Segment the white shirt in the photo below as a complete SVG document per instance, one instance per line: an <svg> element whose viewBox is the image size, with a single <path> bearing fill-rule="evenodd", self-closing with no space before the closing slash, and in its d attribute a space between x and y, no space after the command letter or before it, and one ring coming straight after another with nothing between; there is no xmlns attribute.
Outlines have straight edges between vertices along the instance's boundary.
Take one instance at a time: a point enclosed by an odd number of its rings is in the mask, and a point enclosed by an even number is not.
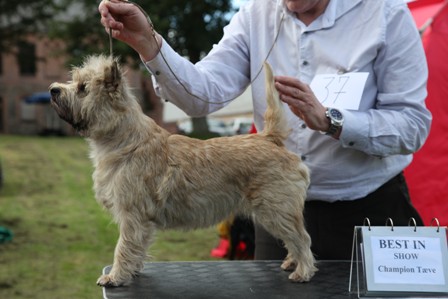
<svg viewBox="0 0 448 299"><path fill-rule="evenodd" d="M174 52L164 40L159 56L145 64L157 81L162 97L175 104L192 116L204 116L225 106L228 102L241 94L258 73L272 46L272 51L267 59L276 75L291 76L309 84L316 74L352 72L368 72L369 74L362 96L359 110L342 110L345 120L339 141L307 128L303 121L292 113L286 105L287 117L292 131L286 143L287 148L301 157L311 171L311 183L308 193L308 200L323 200L327 201L352 200L366 196L402 171L412 161L412 154L422 146L429 132L431 116L424 103L426 96L427 67L423 48L415 24L405 3L401 0L331 0L324 13L307 27L288 11L282 0L255 0L240 8L224 31L223 38L204 59L194 65ZM263 71L251 85L256 129L263 130L263 117L266 107L264 79ZM213 103L200 100L188 94L173 75L164 59L189 91L193 94Z"/></svg>

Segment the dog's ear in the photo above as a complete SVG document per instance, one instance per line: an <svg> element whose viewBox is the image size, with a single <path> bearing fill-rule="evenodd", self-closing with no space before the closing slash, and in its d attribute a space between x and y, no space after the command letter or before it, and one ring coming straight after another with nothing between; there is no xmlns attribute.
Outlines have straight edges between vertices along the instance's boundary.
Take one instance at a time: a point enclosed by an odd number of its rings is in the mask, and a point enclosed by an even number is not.
<svg viewBox="0 0 448 299"><path fill-rule="evenodd" d="M117 62L114 60L111 66L107 66L105 69L104 77L104 83L107 90L112 92L116 90L118 87L120 83L121 79L121 75Z"/></svg>

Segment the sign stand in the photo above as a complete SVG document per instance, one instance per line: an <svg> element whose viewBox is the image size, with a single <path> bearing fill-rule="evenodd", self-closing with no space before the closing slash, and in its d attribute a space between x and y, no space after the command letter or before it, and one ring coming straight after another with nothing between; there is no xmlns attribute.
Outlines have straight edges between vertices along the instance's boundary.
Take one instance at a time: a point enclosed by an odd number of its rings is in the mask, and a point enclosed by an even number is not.
<svg viewBox="0 0 448 299"><path fill-rule="evenodd" d="M417 227L415 219L411 218L407 227L394 227L392 219L388 218L385 226L370 226L370 221L366 217L363 226L356 226L354 230L349 289L350 293L357 294L358 298L374 296L387 297L403 297L416 296L425 297L448 296L448 261L447 238L447 227L440 227L438 220L433 218L431 225L435 222L438 226L422 227Z"/></svg>

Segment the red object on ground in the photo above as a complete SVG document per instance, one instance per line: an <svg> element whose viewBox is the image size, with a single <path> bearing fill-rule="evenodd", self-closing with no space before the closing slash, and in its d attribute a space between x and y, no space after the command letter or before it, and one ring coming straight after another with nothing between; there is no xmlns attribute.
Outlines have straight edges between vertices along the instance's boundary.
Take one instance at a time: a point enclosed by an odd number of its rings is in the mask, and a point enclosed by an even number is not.
<svg viewBox="0 0 448 299"><path fill-rule="evenodd" d="M249 132L250 134L254 134L257 133L257 130L254 123L253 122L251 128Z"/></svg>
<svg viewBox="0 0 448 299"><path fill-rule="evenodd" d="M220 238L220 242L219 243L216 247L212 249L210 255L213 257L219 258L223 258L227 256L229 248L230 248L230 242L228 239L224 238Z"/></svg>
<svg viewBox="0 0 448 299"><path fill-rule="evenodd" d="M408 184L412 202L420 213L426 225L431 225L432 218L436 217L442 226L448 226L448 0L417 0L408 4L418 28L422 28L425 24L430 24L423 33L422 37L429 68L428 91L428 96L426 100L426 105L433 115L432 127L428 138L423 148L414 155L414 159L410 166L404 171Z"/></svg>

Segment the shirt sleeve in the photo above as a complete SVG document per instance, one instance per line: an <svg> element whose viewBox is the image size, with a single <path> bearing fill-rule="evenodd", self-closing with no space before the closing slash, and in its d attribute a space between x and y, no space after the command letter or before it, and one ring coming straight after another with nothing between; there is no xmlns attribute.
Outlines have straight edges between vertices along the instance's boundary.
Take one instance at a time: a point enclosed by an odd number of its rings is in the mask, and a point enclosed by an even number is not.
<svg viewBox="0 0 448 299"><path fill-rule="evenodd" d="M247 41L248 36L245 30L246 26L240 10L232 19L228 26L224 27L224 35L220 42L216 45L204 59L197 63L193 64L173 50L164 39L160 52L153 60L144 62L146 67L155 78L157 91L162 98L174 104L191 116L203 116L220 109L244 92L250 82L249 75L249 59Z"/></svg>
<svg viewBox="0 0 448 299"><path fill-rule="evenodd" d="M343 130L340 139L344 147L356 149L375 156L384 157L392 155L403 155L410 154L418 150L424 143L429 133L431 122L431 114L425 105L424 101L427 95L426 85L428 73L425 55L421 40L411 15L406 5L400 5L392 8L387 17L387 23L384 33L384 43L379 50L374 66L378 90L376 107L367 111L344 111L345 120Z"/></svg>

